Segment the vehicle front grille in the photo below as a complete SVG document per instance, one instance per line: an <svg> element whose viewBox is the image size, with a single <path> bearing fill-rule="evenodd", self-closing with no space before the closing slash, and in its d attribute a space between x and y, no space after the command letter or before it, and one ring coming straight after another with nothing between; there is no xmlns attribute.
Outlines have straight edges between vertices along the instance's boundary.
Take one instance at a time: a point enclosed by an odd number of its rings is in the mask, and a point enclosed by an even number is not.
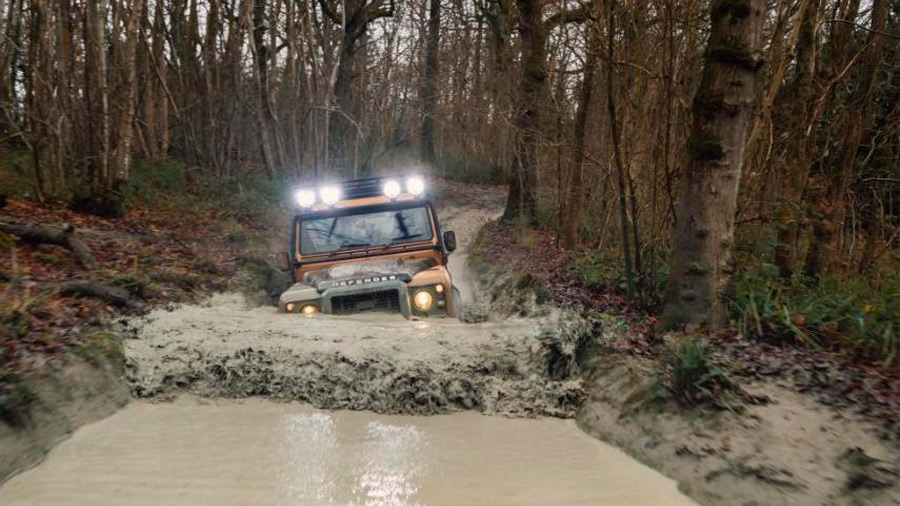
<svg viewBox="0 0 900 506"><path fill-rule="evenodd" d="M398 290L386 290L384 291L334 296L331 299L332 314L346 314L368 312L401 312Z"/></svg>

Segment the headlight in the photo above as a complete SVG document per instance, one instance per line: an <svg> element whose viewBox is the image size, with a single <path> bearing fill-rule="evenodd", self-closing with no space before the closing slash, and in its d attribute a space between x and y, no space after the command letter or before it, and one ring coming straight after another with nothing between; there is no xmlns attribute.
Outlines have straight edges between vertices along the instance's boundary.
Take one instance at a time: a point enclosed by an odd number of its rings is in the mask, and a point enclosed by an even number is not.
<svg viewBox="0 0 900 506"><path fill-rule="evenodd" d="M332 205L339 201L341 196L341 190L339 186L325 186L320 189L320 197L323 202L327 205Z"/></svg>
<svg viewBox="0 0 900 506"><path fill-rule="evenodd" d="M316 305L312 304L305 304L307 305L302 306L301 311L302 314L308 316L312 316L318 313L319 311L318 307Z"/></svg>
<svg viewBox="0 0 900 506"><path fill-rule="evenodd" d="M383 191L386 196L392 199L396 198L401 192L401 187L399 183L395 180L390 180L384 181L383 187Z"/></svg>
<svg viewBox="0 0 900 506"><path fill-rule="evenodd" d="M430 292L426 290L421 290L415 293L413 300L415 307L420 311L425 313L429 312L433 309L434 303L434 298Z"/></svg>
<svg viewBox="0 0 900 506"><path fill-rule="evenodd" d="M418 176L412 176L407 179L406 184L407 191L411 194L415 196L421 195L425 189L425 184L423 178Z"/></svg>
<svg viewBox="0 0 900 506"><path fill-rule="evenodd" d="M291 313L294 311L295 305L294 303L287 303L285 306L285 310L286 312Z"/></svg>
<svg viewBox="0 0 900 506"><path fill-rule="evenodd" d="M297 203L300 207L311 207L315 203L316 199L316 193L312 190L306 189L302 189L295 192L295 199Z"/></svg>

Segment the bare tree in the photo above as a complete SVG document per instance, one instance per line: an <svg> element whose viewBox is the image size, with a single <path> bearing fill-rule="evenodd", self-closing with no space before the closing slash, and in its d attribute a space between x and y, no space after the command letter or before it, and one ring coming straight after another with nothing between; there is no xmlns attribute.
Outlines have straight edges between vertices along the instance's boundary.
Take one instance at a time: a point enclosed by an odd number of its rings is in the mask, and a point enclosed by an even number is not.
<svg viewBox="0 0 900 506"><path fill-rule="evenodd" d="M731 252L734 239L734 222L746 137L754 106L756 77L761 64L757 55L761 45L761 30L765 4L760 0L714 0L710 6L711 29L706 49L701 83L694 100L689 164L686 169L678 212L679 218L675 234L669 286L662 320L669 327L686 324L720 327L727 322L724 292L733 271Z"/></svg>
<svg viewBox="0 0 900 506"><path fill-rule="evenodd" d="M424 161L431 165L435 163L437 158L435 147L435 120L440 74L439 52L440 44L441 0L429 0L430 10L429 12L427 42L425 58L425 74L424 78L422 114L423 118L421 141L422 157Z"/></svg>

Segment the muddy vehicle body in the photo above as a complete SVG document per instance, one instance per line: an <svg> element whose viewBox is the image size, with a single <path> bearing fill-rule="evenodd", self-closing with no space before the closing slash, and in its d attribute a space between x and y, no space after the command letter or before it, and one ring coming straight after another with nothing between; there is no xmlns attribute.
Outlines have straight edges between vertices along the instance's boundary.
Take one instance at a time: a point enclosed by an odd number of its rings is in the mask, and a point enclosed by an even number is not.
<svg viewBox="0 0 900 506"><path fill-rule="evenodd" d="M295 190L297 210L291 226L290 249L286 259L294 284L280 296L279 311L287 313L298 313L309 316L317 314L350 314L376 311L401 314L408 318L441 317L457 317L460 305L459 296L447 267L448 255L457 247L453 231L442 232L436 211L421 177L413 176L405 178L368 178Z"/></svg>

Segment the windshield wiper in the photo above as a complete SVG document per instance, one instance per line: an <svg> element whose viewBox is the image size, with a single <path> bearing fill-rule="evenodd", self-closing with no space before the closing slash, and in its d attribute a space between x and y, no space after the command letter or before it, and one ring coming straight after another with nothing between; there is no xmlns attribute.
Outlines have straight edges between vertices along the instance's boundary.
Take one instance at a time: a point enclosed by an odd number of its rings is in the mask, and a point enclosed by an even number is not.
<svg viewBox="0 0 900 506"><path fill-rule="evenodd" d="M331 257L342 253L347 249L360 248L369 246L369 243L346 243L340 245L337 249L329 253L327 257Z"/></svg>
<svg viewBox="0 0 900 506"><path fill-rule="evenodd" d="M370 244L368 243L363 243L359 242L361 243L345 243L340 245L337 251L349 248L363 247L370 246Z"/></svg>

